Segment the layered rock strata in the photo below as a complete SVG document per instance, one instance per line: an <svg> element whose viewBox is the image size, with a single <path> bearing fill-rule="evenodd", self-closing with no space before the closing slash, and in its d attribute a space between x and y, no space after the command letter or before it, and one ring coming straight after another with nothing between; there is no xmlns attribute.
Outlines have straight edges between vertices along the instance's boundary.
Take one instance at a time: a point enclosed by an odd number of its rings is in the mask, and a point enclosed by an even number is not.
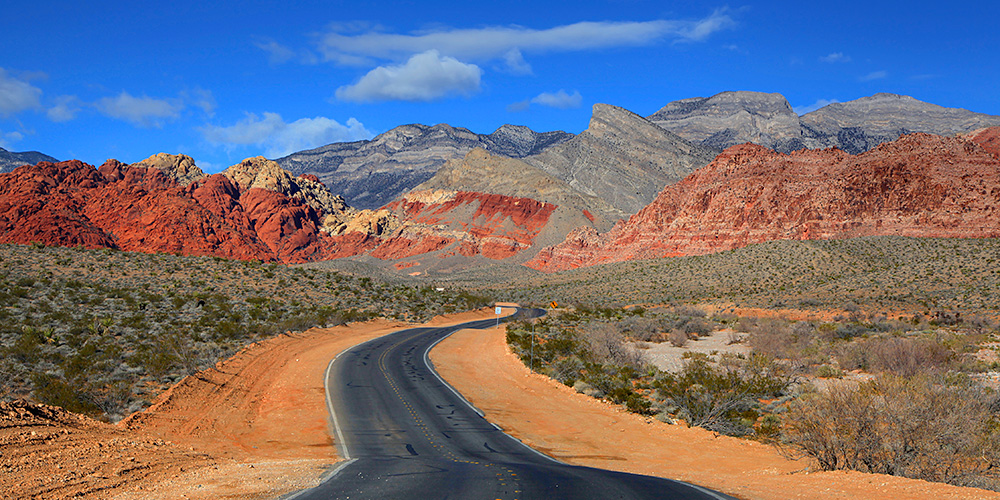
<svg viewBox="0 0 1000 500"><path fill-rule="evenodd" d="M1000 160L974 141L915 133L856 156L836 149L799 151L786 155L749 143L728 148L711 163L680 182L665 188L654 202L603 235L588 227L573 231L561 244L543 249L527 266L548 272L608 262L718 252L765 241L783 239L826 239L881 235L924 237L1000 237ZM996 130L981 132L983 138L996 134Z"/></svg>

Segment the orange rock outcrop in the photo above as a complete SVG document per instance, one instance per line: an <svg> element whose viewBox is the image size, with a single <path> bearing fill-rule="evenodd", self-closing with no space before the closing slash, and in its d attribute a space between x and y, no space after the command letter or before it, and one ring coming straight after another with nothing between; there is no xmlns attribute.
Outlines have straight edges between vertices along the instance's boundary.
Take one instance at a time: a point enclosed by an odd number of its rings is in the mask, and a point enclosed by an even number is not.
<svg viewBox="0 0 1000 500"><path fill-rule="evenodd" d="M111 159L98 169L79 160L20 167L9 174L0 174L0 243L22 243L39 242L48 245L112 248L133 251L177 253L187 255L208 255L247 260L302 262L337 253L335 240L320 234L320 214L303 199L260 188L242 188L222 174L203 177L183 186L160 169L138 165L128 166Z"/></svg>
<svg viewBox="0 0 1000 500"><path fill-rule="evenodd" d="M777 239L827 239L882 235L925 237L1000 237L1000 159L993 154L1000 129L981 130L972 140L914 133L856 156L835 149L799 151L786 155L750 143L730 147L709 164L678 183L665 188L652 203L604 235L589 229L574 230L562 243L544 249L525 265L548 272L623 260L712 253Z"/></svg>

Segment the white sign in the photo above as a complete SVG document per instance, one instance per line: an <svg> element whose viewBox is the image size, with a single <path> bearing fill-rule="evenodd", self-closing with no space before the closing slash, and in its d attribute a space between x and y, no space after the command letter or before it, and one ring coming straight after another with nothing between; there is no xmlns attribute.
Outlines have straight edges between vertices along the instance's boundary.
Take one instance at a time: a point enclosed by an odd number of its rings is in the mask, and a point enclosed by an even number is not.
<svg viewBox="0 0 1000 500"><path fill-rule="evenodd" d="M495 309L495 313L496 315L500 315L501 313L501 306L496 306Z"/></svg>

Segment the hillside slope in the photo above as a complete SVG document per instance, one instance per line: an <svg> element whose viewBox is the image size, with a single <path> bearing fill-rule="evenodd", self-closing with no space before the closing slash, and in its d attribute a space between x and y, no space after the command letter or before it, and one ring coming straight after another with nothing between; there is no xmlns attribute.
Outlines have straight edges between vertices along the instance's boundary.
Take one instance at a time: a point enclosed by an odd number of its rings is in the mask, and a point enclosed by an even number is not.
<svg viewBox="0 0 1000 500"><path fill-rule="evenodd" d="M708 165L673 186L666 187L655 201L604 235L586 227L572 232L563 243L543 250L527 266L540 270L553 271L609 262L670 256L706 254L777 239L825 239L880 235L935 237L1000 237L1000 160L973 141L914 133L855 157L840 150L807 150L784 155L750 143L729 148Z"/></svg>
<svg viewBox="0 0 1000 500"><path fill-rule="evenodd" d="M605 104L595 104L588 129L572 139L532 156L525 157L524 161L564 181L577 191L601 198L622 212L631 214L648 204L664 186L678 181L691 172L711 161L717 151L690 143L625 109Z"/></svg>
<svg viewBox="0 0 1000 500"><path fill-rule="evenodd" d="M337 186L338 193L352 206L364 209L380 208L429 178L449 160L462 158L475 147L483 148L493 153L513 157L521 157L537 153L550 146L568 140L573 135L560 131L537 133L524 126L506 125L487 135L473 133L469 129L442 124L432 126L411 124L396 127L370 140L332 144L310 150L298 152L276 160L284 168L296 175L313 174L328 186Z"/></svg>

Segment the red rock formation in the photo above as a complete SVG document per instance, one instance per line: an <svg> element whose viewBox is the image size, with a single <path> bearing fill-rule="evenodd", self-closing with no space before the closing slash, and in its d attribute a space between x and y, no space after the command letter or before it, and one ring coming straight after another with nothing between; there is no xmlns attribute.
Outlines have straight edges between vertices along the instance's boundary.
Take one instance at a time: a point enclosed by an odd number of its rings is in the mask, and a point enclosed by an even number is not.
<svg viewBox="0 0 1000 500"><path fill-rule="evenodd" d="M378 248L371 252L372 256L382 259L400 259L446 248L458 241L457 252L466 257L481 255L496 260L508 258L531 246L536 236L545 226L557 206L526 198L472 192L435 190L409 194L385 207L405 221L403 227Z"/></svg>
<svg viewBox="0 0 1000 500"><path fill-rule="evenodd" d="M991 127L989 128L981 129L968 134L967 139L978 144L996 157L1000 158L1000 127Z"/></svg>
<svg viewBox="0 0 1000 500"><path fill-rule="evenodd" d="M663 189L655 201L602 236L591 230L575 230L563 243L544 249L527 266L548 272L613 261L711 253L776 239L825 239L880 235L928 237L1000 237L1000 161L973 141L914 133L855 157L837 149L798 151L787 156L752 144L734 146L721 153L713 162L676 184Z"/></svg>
<svg viewBox="0 0 1000 500"><path fill-rule="evenodd" d="M26 243L37 241L51 245L118 248L122 250L220 256L239 259L280 260L287 262L301 262L341 252L337 240L320 235L320 214L303 199L260 188L243 189L221 174L201 178L183 186L160 169L138 165L129 167L110 159L98 169L78 161L23 166L8 174L0 174L0 243ZM343 237L355 251L364 238Z"/></svg>

